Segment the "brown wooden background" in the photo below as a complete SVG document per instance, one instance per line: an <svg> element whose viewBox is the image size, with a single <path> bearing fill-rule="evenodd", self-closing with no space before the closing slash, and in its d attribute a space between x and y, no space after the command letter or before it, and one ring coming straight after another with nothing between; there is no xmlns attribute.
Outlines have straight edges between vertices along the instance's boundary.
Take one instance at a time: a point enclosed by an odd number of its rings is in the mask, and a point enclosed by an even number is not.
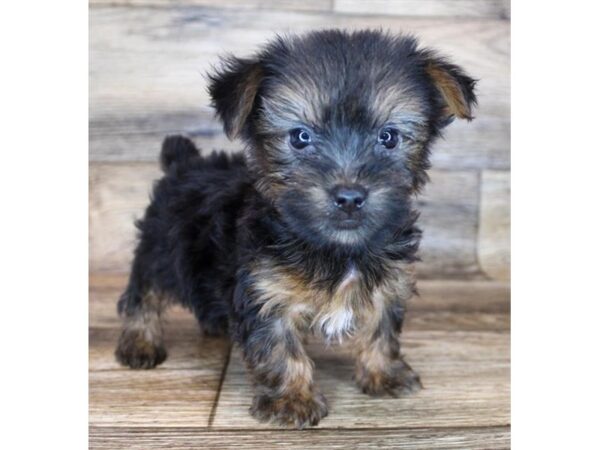
<svg viewBox="0 0 600 450"><path fill-rule="evenodd" d="M285 444L286 448L468 449L507 448L510 444L510 323L509 290L510 111L510 16L508 0L247 0L91 0L90 8L90 361L90 448L273 448ZM371 399L358 392L351 382L351 360L347 352L310 347L317 364L317 377L331 404L330 415L315 430L296 432L256 423L247 413L252 393L238 352L227 340L202 338L191 314L178 309L170 314L165 336L170 358L154 371L132 371L119 367L112 356L120 325L115 309L116 300L123 289L135 240L133 223L147 204L152 180L160 175L156 161L163 136L180 131L192 135L201 148L239 149L239 144L226 140L208 105L204 73L225 51L246 56L276 32L303 31L330 27L387 29L417 34L423 44L441 50L478 79L479 106L473 123L454 122L434 149L431 183L418 201L422 209L421 224L425 231L419 270L421 296L410 308L402 345L410 363L421 373L426 389L413 398Z"/></svg>
<svg viewBox="0 0 600 450"><path fill-rule="evenodd" d="M507 2L492 0L336 1L298 0L228 0L222 1L94 0L90 12L90 268L94 272L127 272L134 240L133 220L141 215L148 198L151 181L159 175L156 162L161 140L167 133L184 132L193 135L201 148L240 149L239 143L227 141L209 106L204 75L220 54L229 52L246 56L276 32L299 31L330 27L357 28L380 28L415 33L425 45L436 48L450 56L478 80L479 107L472 123L456 122L447 129L446 138L434 147L432 181L419 201L423 210L421 223L425 231L419 275L429 278L446 277L507 279L509 275L509 136L510 132L509 63L509 27Z"/></svg>

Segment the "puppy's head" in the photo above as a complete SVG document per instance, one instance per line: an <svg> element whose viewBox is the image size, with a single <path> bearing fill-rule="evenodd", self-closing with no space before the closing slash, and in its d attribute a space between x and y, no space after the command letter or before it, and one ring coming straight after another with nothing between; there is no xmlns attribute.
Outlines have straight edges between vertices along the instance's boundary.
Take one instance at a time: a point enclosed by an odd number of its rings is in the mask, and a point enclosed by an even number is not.
<svg viewBox="0 0 600 450"><path fill-rule="evenodd" d="M393 232L409 214L409 199L427 180L429 144L455 117L470 120L476 99L473 91L475 82L458 67L428 50L419 49L414 38L396 37L372 31L350 33L333 30L316 32L300 37L279 37L251 59L230 58L211 76L209 90L215 107L229 137L241 137L246 143L246 152L250 169L257 178L257 187L273 204L296 233L308 240L356 246Z"/></svg>

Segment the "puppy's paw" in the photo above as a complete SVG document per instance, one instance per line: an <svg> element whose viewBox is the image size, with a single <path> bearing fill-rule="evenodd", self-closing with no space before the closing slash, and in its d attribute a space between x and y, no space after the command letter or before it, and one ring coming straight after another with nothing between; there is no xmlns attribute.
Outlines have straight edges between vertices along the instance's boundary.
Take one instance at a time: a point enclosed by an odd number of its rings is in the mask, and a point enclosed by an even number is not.
<svg viewBox="0 0 600 450"><path fill-rule="evenodd" d="M124 330L120 336L117 348L115 352L116 359L122 364L134 369L150 369L163 362L167 356L166 350L162 345L158 345L145 339L143 330Z"/></svg>
<svg viewBox="0 0 600 450"><path fill-rule="evenodd" d="M419 375L405 362L401 359L391 361L389 366L384 371L370 371L364 367L359 367L356 376L356 380L358 385L364 393L373 396L390 395L394 397L410 395L415 393L423 388Z"/></svg>
<svg viewBox="0 0 600 450"><path fill-rule="evenodd" d="M291 395L274 398L267 395L258 394L254 397L250 412L253 417L262 422L275 422L282 425L293 426L299 429L303 429L307 426L316 426L322 418L326 417L328 413L328 409L326 400L324 396L318 392L307 395Z"/></svg>

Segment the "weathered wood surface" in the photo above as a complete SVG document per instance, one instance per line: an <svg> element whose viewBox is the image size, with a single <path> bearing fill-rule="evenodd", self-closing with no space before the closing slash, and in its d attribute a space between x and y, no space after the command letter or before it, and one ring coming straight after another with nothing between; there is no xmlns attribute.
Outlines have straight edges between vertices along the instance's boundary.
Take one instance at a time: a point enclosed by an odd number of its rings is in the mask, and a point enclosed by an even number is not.
<svg viewBox="0 0 600 450"><path fill-rule="evenodd" d="M90 157L95 161L153 160L164 134L185 132L198 137L202 146L208 148L238 149L241 145L227 141L214 117L205 88L204 73L226 52L247 56L277 32L299 32L328 27L357 28L380 28L413 33L420 37L423 44L437 49L465 67L470 74L479 79L478 90L480 104L473 123L458 122L449 127L445 139L438 143L433 155L434 168L443 169L507 169L509 165L509 23L503 19L409 18L390 15L370 16L246 9L219 9L200 7L96 7L90 9Z"/></svg>
<svg viewBox="0 0 600 450"><path fill-rule="evenodd" d="M421 213L418 224L424 232L419 254L423 261L417 264L419 275L423 277L451 277L456 276L469 277L476 276L480 271L477 260L477 242L472 237L477 235L478 217L478 176L476 172L440 171L430 171L431 182L425 187L423 194L417 197L416 206Z"/></svg>
<svg viewBox="0 0 600 450"><path fill-rule="evenodd" d="M124 426L158 426L162 427L193 426L207 426L212 408L215 401L220 379L220 372L197 370L145 370L139 371L120 370L116 371L91 371L89 375L89 425Z"/></svg>
<svg viewBox="0 0 600 450"><path fill-rule="evenodd" d="M421 277L477 277L480 271L477 261L478 177L476 172L431 171L432 181L417 200L417 205L422 212L420 220L424 235L421 251L422 262L417 265ZM153 181L161 175L157 163L134 162L130 163L92 163L90 167L90 268L92 272L128 272L136 239L134 220L141 217L148 203Z"/></svg>
<svg viewBox="0 0 600 450"><path fill-rule="evenodd" d="M217 3L213 0L90 0L90 5L149 6L194 6L217 7L222 9L247 10L277 10L334 12L338 14L379 15L388 15L422 17L454 17L493 18L502 19L510 17L510 0L373 0L369 1L359 0L231 0L221 1Z"/></svg>
<svg viewBox="0 0 600 450"><path fill-rule="evenodd" d="M90 427L90 449L105 450L119 448L135 450L161 449L166 448L173 450L204 449L238 449L242 450L261 449L320 450L326 449L355 450L401 449L420 450L452 449L461 450L510 449L510 427L499 427L440 429L421 427L413 429L394 429L356 430L347 429L288 430L284 433L278 430L255 430L251 432L244 430L204 430L196 428L110 428Z"/></svg>
<svg viewBox="0 0 600 450"><path fill-rule="evenodd" d="M136 232L134 221L142 217L145 209L149 203L153 180L159 178L161 173L156 163L104 164L91 164L89 174L90 179L89 194L89 233L90 271L128 272L133 250L136 242Z"/></svg>
<svg viewBox="0 0 600 450"><path fill-rule="evenodd" d="M227 340L201 338L192 314L179 308L169 312L166 334L169 357L161 367L150 371L134 371L118 367L112 357L120 323L115 310L115 303L126 282L126 275L96 274L90 278L90 448L156 448L167 445L173 448L271 448L284 444L295 448L396 448L406 445L410 448L509 448L509 286L503 282L473 281L422 280L419 285L422 296L411 302L403 338L405 355L414 367L421 372L425 389L415 396L397 399L372 399L360 393L351 380L352 362L347 351L334 347L327 349L315 342L309 345L310 353L315 357L318 381L330 404L330 414L317 429L303 432L267 430L277 427L257 423L246 413L252 393L237 348L230 359L220 392L219 388L229 349Z"/></svg>
<svg viewBox="0 0 600 450"><path fill-rule="evenodd" d="M342 13L366 15L381 14L408 16L434 16L457 17L506 18L510 17L510 0L372 0L368 1L360 0L334 0L334 11Z"/></svg>
<svg viewBox="0 0 600 450"><path fill-rule="evenodd" d="M510 279L510 173L505 171L484 171L482 175L481 188L481 200L479 226L478 254L482 270L489 276L495 279L506 280Z"/></svg>
<svg viewBox="0 0 600 450"><path fill-rule="evenodd" d="M90 5L146 6L170 6L181 7L192 6L217 7L222 9L247 10L279 10L302 11L330 11L333 7L333 0L226 0L222 0L217 2L213 0L90 0ZM476 9L484 10L489 8L479 4Z"/></svg>

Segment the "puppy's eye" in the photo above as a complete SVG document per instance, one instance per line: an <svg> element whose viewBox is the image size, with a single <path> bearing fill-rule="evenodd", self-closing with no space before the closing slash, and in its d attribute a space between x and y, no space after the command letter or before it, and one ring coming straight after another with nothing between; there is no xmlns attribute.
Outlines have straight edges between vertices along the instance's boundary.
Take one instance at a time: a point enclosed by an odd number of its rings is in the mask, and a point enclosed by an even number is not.
<svg viewBox="0 0 600 450"><path fill-rule="evenodd" d="M293 148L298 149L303 149L312 143L312 138L308 130L301 128L297 128L290 131L290 144Z"/></svg>
<svg viewBox="0 0 600 450"><path fill-rule="evenodd" d="M398 144L402 142L402 138L397 129L387 127L389 128L384 128L379 132L378 139L378 143L383 146L387 149L392 149L398 146Z"/></svg>

